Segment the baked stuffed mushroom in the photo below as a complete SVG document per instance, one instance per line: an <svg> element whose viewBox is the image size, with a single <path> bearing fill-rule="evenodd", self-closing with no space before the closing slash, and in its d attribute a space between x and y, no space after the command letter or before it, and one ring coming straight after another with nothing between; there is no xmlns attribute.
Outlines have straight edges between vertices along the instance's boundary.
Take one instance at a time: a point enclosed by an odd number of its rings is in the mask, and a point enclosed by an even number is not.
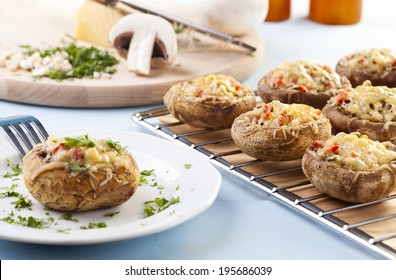
<svg viewBox="0 0 396 280"><path fill-rule="evenodd" d="M267 103L273 100L279 100L284 103L300 103L309 105L315 108L322 109L330 98L338 93L342 89L350 87L350 83L347 78L339 75L328 66L315 63L308 61L298 60L300 61L287 62L276 68L271 71L259 81L258 88L258 93L262 100Z"/></svg>
<svg viewBox="0 0 396 280"><path fill-rule="evenodd" d="M372 201L386 197L395 190L396 184L396 152L387 148L384 144L370 139L365 135L358 133L340 133L324 141L318 141L314 142L304 155L302 161L303 172L316 188L330 196L348 202L359 203Z"/></svg>
<svg viewBox="0 0 396 280"><path fill-rule="evenodd" d="M254 92L248 88L242 85L232 77L220 74L211 74L206 76L197 78L193 80L180 83L171 87L164 97L164 103L172 115L177 119L192 126L210 129L215 129L230 128L235 118L241 114L252 109L256 106L256 98Z"/></svg>
<svg viewBox="0 0 396 280"><path fill-rule="evenodd" d="M332 125L334 134L340 132L360 132L366 135L371 139L381 141L379 142L387 141L396 142L396 89L383 86L372 86L370 81L365 81L363 85L359 86L354 89L341 91L337 96L333 97L323 109L323 113L330 121Z"/></svg>
<svg viewBox="0 0 396 280"><path fill-rule="evenodd" d="M132 155L117 142L107 139L93 139L85 135L76 137L55 138L51 137L44 143L35 146L23 159L23 176L26 186L33 197L46 206L55 210L68 211L84 211L115 206L126 202L135 192L139 183L139 174L138 167Z"/></svg>
<svg viewBox="0 0 396 280"><path fill-rule="evenodd" d="M301 158L306 150L313 141L325 139L331 136L331 126L329 120L323 116L320 110L304 104L285 104L275 100L253 110L243 114L236 118L231 128L231 134L235 143L242 151L248 155L261 160L280 161L292 160Z"/></svg>
<svg viewBox="0 0 396 280"><path fill-rule="evenodd" d="M364 83L364 81L369 80L376 86L381 86L396 87L396 52L390 49L384 48L381 49L375 48L370 49L360 50L341 58L336 65L336 72L348 78L354 88Z"/></svg>

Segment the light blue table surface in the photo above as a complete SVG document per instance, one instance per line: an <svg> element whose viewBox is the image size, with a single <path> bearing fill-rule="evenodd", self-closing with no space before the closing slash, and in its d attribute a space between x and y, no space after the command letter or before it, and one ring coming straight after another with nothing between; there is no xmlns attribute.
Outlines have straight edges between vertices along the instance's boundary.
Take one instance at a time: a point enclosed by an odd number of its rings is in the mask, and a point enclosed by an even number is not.
<svg viewBox="0 0 396 280"><path fill-rule="evenodd" d="M324 260L365 259L384 259L384 257L347 238L262 192L256 191L245 182L222 171L223 179L220 192L214 204L206 211L186 222L166 231L141 238L104 244L84 246L58 246L36 245L5 241L0 241L0 259L186 259L320 259ZM396 1L365 1L362 21L358 25L348 26L327 26L313 23L306 18L308 11L307 1L300 0L293 3L293 16L288 21L277 23L264 23L260 28L266 48L264 59L255 73L243 83L255 89L259 79L272 68L287 60L302 59L309 59L334 66L339 57L354 50L370 47L395 47L395 40L391 35L390 27L396 23L392 16L396 6ZM35 115L49 130L73 128L93 128L130 131L150 132L131 121L131 113L152 108L144 107L109 109L81 109L53 108L0 101L0 116L23 114ZM379 33L386 35L380 38Z"/></svg>

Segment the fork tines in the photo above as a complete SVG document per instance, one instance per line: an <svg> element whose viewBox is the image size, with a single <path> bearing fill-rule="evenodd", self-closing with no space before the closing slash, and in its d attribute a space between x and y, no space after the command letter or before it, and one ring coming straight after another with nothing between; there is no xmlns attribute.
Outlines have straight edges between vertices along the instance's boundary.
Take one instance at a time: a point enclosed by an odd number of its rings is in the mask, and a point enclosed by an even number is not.
<svg viewBox="0 0 396 280"><path fill-rule="evenodd" d="M23 156L29 151L37 144L44 142L48 138L48 134L46 130L42 124L35 117L27 115L23 115L21 116L15 116L4 118L0 118L0 125L6 133L12 142L16 147L20 155Z"/></svg>

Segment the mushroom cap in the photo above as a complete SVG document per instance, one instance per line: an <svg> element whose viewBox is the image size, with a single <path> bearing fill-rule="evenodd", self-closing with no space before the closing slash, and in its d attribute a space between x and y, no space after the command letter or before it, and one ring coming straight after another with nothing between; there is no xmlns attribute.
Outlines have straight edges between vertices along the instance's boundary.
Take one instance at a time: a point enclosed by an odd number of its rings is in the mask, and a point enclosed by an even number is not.
<svg viewBox="0 0 396 280"><path fill-rule="evenodd" d="M117 48L128 49L130 41L134 33L138 30L150 31L156 33L156 42L159 48L164 52L164 56L160 56L164 60L170 63L175 59L177 52L177 43L176 34L172 25L170 22L158 16L141 13L132 13L134 14L129 14L120 19L113 27L109 34L109 42Z"/></svg>

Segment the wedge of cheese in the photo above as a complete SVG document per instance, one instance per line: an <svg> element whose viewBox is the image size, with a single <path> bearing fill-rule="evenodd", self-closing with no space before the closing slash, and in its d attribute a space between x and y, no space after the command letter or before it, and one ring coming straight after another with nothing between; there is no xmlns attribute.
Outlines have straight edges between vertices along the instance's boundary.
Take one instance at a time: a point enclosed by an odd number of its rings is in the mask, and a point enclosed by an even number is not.
<svg viewBox="0 0 396 280"><path fill-rule="evenodd" d="M121 19L124 15L121 11L112 8L99 3L92 0L86 0L84 4L78 12L77 18L76 33L76 38L80 40L86 41L106 48L111 47L110 43L108 41L109 32L117 21Z"/></svg>

